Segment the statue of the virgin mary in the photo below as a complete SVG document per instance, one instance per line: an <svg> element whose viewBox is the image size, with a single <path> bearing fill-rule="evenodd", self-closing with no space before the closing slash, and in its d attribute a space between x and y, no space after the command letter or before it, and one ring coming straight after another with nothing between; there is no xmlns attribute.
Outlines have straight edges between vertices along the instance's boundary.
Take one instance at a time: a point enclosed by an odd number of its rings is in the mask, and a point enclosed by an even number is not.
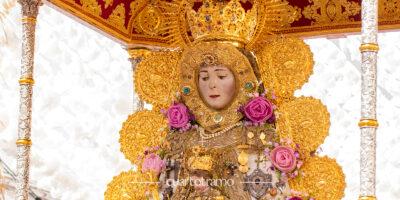
<svg viewBox="0 0 400 200"><path fill-rule="evenodd" d="M282 170L286 173L294 171L297 166L295 153L293 149L281 146L275 131L275 121L273 95L264 89L260 79L256 77L257 65L255 57L249 52L241 48L241 44L246 43L253 33L256 8L245 11L240 1L204 1L197 11L193 10L193 4L187 14L191 27L192 34L196 38L195 44L184 49L180 63L181 96L166 112L171 130L167 137L168 148L165 149L167 158L175 163L179 163L179 170L175 177L178 181L177 187L169 190L170 199L234 199L241 200L254 198L259 199L283 199L290 194L285 176L281 176ZM277 160L271 161L269 149L274 147L282 147L272 156ZM218 23L218 20L228 20L224 23Z"/></svg>
<svg viewBox="0 0 400 200"><path fill-rule="evenodd" d="M169 147L166 151L167 157L180 164L177 180L188 180L180 183L171 197L175 199L234 199L241 200L254 198L259 199L283 199L290 194L286 181L276 167L282 169L286 172L290 172L296 168L295 153L292 149L281 146L277 157L272 163L270 159L270 153L266 149L278 146L278 138L275 132L274 125L275 119L273 103L255 75L253 66L248 57L235 46L230 44L213 41L211 42L202 42L184 51L181 62L182 96L182 101L176 103L169 108L167 112L170 128L178 130L170 133L167 137Z"/></svg>
<svg viewBox="0 0 400 200"><path fill-rule="evenodd" d="M185 12L178 20L185 19L185 26L175 26L176 21L170 20L171 26L177 28L187 35L181 41L191 40L190 45L186 45L176 52L159 52L145 58L136 71L136 85L139 95L150 103L158 104L152 111L146 110L139 111L129 117L121 131L121 150L127 158L140 167L138 172L125 172L116 177L109 185L105 196L109 199L120 199L120 196L129 196L133 199L143 199L144 192L153 199L193 200L247 200L254 199L293 200L318 198L339 199L343 196L344 180L341 169L331 158L315 156L315 151L325 138L329 128L329 113L319 100L307 97L295 98L292 94L305 83L312 72L312 55L307 45L299 39L280 40L260 47L256 57L251 47L255 40L262 38L262 28L275 23L278 15L284 15L281 9L285 7L280 1L268 0L264 1L236 0L222 1L212 0L196 1L179 4ZM160 116L157 109L164 107L170 93L179 90L178 94L168 108L161 109L164 116ZM166 121L169 127L168 132L159 127ZM144 88L149 88L147 94Z"/></svg>

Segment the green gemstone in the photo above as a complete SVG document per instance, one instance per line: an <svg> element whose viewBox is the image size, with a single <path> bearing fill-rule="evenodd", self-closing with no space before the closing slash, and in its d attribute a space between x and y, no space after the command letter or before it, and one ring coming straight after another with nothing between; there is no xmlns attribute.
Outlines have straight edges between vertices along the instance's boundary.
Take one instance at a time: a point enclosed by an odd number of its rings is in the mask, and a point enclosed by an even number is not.
<svg viewBox="0 0 400 200"><path fill-rule="evenodd" d="M253 89L254 85L252 84L254 83L248 82L245 84L245 89L249 90Z"/></svg>
<svg viewBox="0 0 400 200"><path fill-rule="evenodd" d="M188 87L183 87L183 92L186 96L187 95L190 93L190 88Z"/></svg>

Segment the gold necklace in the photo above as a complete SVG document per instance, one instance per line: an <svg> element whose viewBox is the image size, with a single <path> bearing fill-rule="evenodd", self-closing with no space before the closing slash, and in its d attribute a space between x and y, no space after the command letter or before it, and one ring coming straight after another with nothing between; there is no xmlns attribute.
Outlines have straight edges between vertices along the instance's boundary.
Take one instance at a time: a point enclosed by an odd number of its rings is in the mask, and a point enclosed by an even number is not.
<svg viewBox="0 0 400 200"><path fill-rule="evenodd" d="M198 131L202 140L207 140L211 139L215 137L217 137L226 132L232 129L241 125L242 125L242 122L237 122L237 123L227 127L222 130L215 133L210 134L206 134L204 128L200 127L199 126Z"/></svg>

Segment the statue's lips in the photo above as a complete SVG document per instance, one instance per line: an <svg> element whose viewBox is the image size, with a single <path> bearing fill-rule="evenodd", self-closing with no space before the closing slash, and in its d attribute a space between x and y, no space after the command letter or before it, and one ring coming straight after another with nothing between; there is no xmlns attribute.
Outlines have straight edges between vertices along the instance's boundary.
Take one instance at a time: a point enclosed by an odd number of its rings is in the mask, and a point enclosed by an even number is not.
<svg viewBox="0 0 400 200"><path fill-rule="evenodd" d="M213 98L217 98L221 96L219 95L211 95L208 97Z"/></svg>

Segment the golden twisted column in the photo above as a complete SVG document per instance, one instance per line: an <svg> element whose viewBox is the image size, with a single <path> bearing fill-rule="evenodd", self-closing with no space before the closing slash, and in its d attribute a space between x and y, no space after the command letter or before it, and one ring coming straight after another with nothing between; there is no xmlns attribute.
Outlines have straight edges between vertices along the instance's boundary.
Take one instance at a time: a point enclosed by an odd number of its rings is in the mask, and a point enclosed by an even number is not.
<svg viewBox="0 0 400 200"><path fill-rule="evenodd" d="M137 110L143 110L144 108L144 102L141 100L140 99L135 92L135 71L138 64L142 61L144 57L150 53L150 50L145 48L132 48L127 50L129 55L129 59L132 65L133 89L133 93L134 93L133 97L133 101L134 107L133 112Z"/></svg>
<svg viewBox="0 0 400 200"><path fill-rule="evenodd" d="M16 142L17 146L17 172L16 195L16 200L28 200L29 180L30 151L31 141L30 137L31 135L31 121L32 99L32 87L34 83L33 75L34 57L35 31L37 13L41 4L40 0L20 0L18 1L21 5L22 15L22 43L21 76L19 81L20 85L20 104L19 109L18 132L18 138Z"/></svg>
<svg viewBox="0 0 400 200"><path fill-rule="evenodd" d="M362 80L361 97L361 118L359 125L361 131L360 162L360 195L359 200L375 200L376 198L375 194L376 156L376 130L378 126L378 123L376 119L376 99L377 77L377 55L379 48L377 43L378 23L378 0L362 0L362 42L360 49L362 56L361 76Z"/></svg>

